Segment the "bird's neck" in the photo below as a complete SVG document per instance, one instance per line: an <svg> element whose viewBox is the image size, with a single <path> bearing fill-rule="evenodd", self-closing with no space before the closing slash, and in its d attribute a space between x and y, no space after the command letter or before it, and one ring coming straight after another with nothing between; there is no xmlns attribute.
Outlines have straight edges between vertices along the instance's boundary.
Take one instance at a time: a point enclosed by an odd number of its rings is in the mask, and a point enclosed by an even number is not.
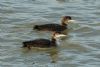
<svg viewBox="0 0 100 67"><path fill-rule="evenodd" d="M67 25L64 20L63 22L62 20L61 25L63 26L67 26Z"/></svg>
<svg viewBox="0 0 100 67"><path fill-rule="evenodd" d="M57 39L53 38L51 40L51 46L56 46L56 40Z"/></svg>

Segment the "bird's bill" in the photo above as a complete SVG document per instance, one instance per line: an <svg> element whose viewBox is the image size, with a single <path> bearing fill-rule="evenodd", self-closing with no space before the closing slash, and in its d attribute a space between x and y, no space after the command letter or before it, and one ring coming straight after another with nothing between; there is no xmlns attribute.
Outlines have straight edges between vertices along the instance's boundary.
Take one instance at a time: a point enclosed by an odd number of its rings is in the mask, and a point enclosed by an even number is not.
<svg viewBox="0 0 100 67"><path fill-rule="evenodd" d="M66 37L67 35L62 34L59 34L55 35L56 40L58 38Z"/></svg>
<svg viewBox="0 0 100 67"><path fill-rule="evenodd" d="M72 22L71 23L75 22L75 20L74 20L68 20L68 23Z"/></svg>

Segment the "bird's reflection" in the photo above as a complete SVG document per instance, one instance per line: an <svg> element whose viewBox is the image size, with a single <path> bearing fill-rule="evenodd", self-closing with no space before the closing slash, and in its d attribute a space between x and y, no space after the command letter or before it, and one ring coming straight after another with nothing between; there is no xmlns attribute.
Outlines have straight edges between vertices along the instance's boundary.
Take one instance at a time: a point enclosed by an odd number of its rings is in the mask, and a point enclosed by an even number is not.
<svg viewBox="0 0 100 67"><path fill-rule="evenodd" d="M55 63L56 63L58 59L58 54L59 52L57 48L51 48L53 49L48 52L50 57L51 57L51 59L52 61L50 62Z"/></svg>
<svg viewBox="0 0 100 67"><path fill-rule="evenodd" d="M46 55L51 58L51 63L56 63L58 58L58 52L59 54L58 47L52 47L50 48L33 48L30 50L26 48L23 48L22 51L24 55L33 55L33 53L40 53L42 55L41 53L43 53L43 55Z"/></svg>

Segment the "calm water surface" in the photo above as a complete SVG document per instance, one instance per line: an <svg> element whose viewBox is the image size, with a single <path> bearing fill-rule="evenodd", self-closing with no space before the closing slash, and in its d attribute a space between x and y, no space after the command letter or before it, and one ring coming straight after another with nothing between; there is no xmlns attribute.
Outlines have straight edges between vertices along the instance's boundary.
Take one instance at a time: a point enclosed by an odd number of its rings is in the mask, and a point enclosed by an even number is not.
<svg viewBox="0 0 100 67"><path fill-rule="evenodd" d="M100 67L100 18L100 0L0 0L0 67ZM72 16L73 19L76 20L72 25L69 25L69 31L66 31L68 34L66 38L61 41L59 46L57 48L43 49L38 48L34 48L30 51L26 49L22 49L22 42L26 40L29 40L39 38L45 38L50 39L51 33L49 32L41 32L32 30L33 25L37 24L50 23L60 23L61 16L65 16L63 15L68 15ZM54 62L56 63L51 63Z"/></svg>

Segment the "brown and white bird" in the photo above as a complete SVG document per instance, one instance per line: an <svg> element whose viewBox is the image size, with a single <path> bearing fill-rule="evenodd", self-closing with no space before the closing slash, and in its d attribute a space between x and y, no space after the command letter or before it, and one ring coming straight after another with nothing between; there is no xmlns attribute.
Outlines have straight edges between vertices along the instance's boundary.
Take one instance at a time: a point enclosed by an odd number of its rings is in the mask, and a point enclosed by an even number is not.
<svg viewBox="0 0 100 67"><path fill-rule="evenodd" d="M31 49L31 47L36 47L45 48L56 47L57 45L57 38L61 36L59 35L63 35L64 34L60 34L56 32L55 31L52 35L51 40L47 39L40 38L38 39L27 41L23 42L23 47L27 47L27 48Z"/></svg>
<svg viewBox="0 0 100 67"><path fill-rule="evenodd" d="M46 30L44 31L61 31L59 32L66 30L64 29L68 29L67 28L68 23L73 22L72 18L69 16L63 16L61 22L61 24L53 24L55 23L41 25L36 25L32 28L35 30L39 30L38 31L42 30L42 31Z"/></svg>

